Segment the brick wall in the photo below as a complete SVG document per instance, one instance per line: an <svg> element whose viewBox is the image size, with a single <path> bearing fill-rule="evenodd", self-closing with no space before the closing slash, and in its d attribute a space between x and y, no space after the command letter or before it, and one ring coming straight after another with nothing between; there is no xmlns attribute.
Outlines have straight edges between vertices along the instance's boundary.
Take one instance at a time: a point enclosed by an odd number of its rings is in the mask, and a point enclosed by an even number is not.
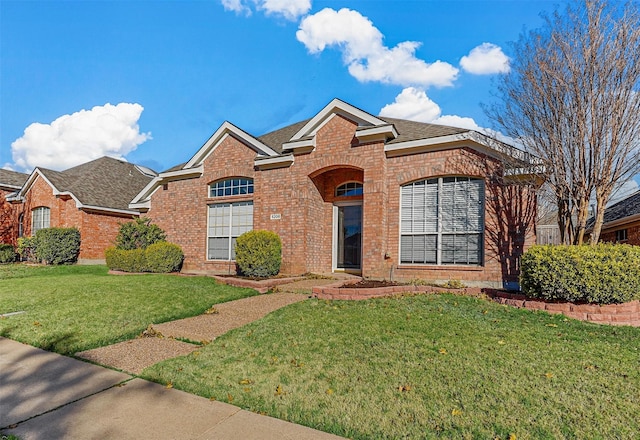
<svg viewBox="0 0 640 440"><path fill-rule="evenodd" d="M628 224L619 226L615 228L608 230L603 230L600 236L600 241L605 242L616 242L616 231L623 229L627 229L627 241L622 242L631 245L640 245L640 222L633 222Z"/></svg>
<svg viewBox="0 0 640 440"><path fill-rule="evenodd" d="M12 204L6 201L6 196L14 192L14 190L6 190L0 189L0 243L16 245L19 231L19 218L22 211L22 204Z"/></svg>

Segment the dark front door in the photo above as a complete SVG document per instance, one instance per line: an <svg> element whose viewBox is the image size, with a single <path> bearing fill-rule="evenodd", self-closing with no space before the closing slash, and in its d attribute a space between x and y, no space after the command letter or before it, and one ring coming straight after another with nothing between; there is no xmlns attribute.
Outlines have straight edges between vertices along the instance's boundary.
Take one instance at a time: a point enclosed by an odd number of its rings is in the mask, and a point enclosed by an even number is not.
<svg viewBox="0 0 640 440"><path fill-rule="evenodd" d="M349 205L347 206L338 206L337 225L337 259L336 264L338 269L361 269L362 239L362 205Z"/></svg>

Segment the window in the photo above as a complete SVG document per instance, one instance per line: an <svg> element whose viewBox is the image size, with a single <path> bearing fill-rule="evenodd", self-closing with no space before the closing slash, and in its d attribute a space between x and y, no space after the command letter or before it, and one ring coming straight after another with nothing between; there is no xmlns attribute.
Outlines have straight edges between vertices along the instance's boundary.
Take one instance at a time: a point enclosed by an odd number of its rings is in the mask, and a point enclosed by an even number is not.
<svg viewBox="0 0 640 440"><path fill-rule="evenodd" d="M32 235L34 235L38 230L50 227L50 209L47 207L41 207L33 209L32 214Z"/></svg>
<svg viewBox="0 0 640 440"><path fill-rule="evenodd" d="M356 196L363 195L363 185L358 182L348 182L341 185L336 188L336 197L345 196Z"/></svg>
<svg viewBox="0 0 640 440"><path fill-rule="evenodd" d="M616 242L620 242L627 241L627 229L623 229L621 230L617 230L616 233Z"/></svg>
<svg viewBox="0 0 640 440"><path fill-rule="evenodd" d="M248 201L244 202L215 204L209 205L208 222L208 260L235 260L235 242L237 237L243 233L252 230L253 226L253 201Z"/></svg>
<svg viewBox="0 0 640 440"><path fill-rule="evenodd" d="M19 216L18 223L18 236L19 238L23 237L24 231L24 215L22 212Z"/></svg>
<svg viewBox="0 0 640 440"><path fill-rule="evenodd" d="M253 179L245 178L234 178L232 179L228 179L216 182L210 185L209 190L209 197L218 197L238 195L242 195L253 194L254 190Z"/></svg>
<svg viewBox="0 0 640 440"><path fill-rule="evenodd" d="M484 184L482 180L465 177L444 177L417 181L401 187L401 230L400 257L401 263L418 264L454 264L479 265L482 261L483 238Z"/></svg>

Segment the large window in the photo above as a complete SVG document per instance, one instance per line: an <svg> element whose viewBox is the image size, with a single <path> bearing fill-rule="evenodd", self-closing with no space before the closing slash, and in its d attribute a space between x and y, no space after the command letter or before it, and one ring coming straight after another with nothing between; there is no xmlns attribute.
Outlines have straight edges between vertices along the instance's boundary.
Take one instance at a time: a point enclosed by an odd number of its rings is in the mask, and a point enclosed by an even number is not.
<svg viewBox="0 0 640 440"><path fill-rule="evenodd" d="M240 195L253 194L254 190L253 179L245 178L233 178L215 182L209 186L209 197L218 197Z"/></svg>
<svg viewBox="0 0 640 440"><path fill-rule="evenodd" d="M247 201L243 202L214 204L209 205L208 222L208 259L213 260L235 260L235 242L237 237L243 233L252 230L253 226L253 201Z"/></svg>
<svg viewBox="0 0 640 440"><path fill-rule="evenodd" d="M401 226L400 259L403 264L453 264L478 265L482 263L483 236L484 223L483 219L484 207L484 185L483 180L465 177L444 177L417 181L401 187Z"/></svg>
<svg viewBox="0 0 640 440"><path fill-rule="evenodd" d="M32 229L31 231L34 236L38 230L50 227L50 209L47 207L39 207L32 210Z"/></svg>

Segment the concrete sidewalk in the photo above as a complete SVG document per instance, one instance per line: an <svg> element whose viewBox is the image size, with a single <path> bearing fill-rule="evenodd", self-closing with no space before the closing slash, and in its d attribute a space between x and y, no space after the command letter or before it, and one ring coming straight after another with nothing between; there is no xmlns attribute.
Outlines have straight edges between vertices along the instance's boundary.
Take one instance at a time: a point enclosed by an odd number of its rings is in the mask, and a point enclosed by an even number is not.
<svg viewBox="0 0 640 440"><path fill-rule="evenodd" d="M233 440L267 439L340 439L340 437L277 419L252 413L231 405L203 398L136 378L132 376L35 348L0 337L0 430L4 434L14 434L23 440L42 439L225 439Z"/></svg>

